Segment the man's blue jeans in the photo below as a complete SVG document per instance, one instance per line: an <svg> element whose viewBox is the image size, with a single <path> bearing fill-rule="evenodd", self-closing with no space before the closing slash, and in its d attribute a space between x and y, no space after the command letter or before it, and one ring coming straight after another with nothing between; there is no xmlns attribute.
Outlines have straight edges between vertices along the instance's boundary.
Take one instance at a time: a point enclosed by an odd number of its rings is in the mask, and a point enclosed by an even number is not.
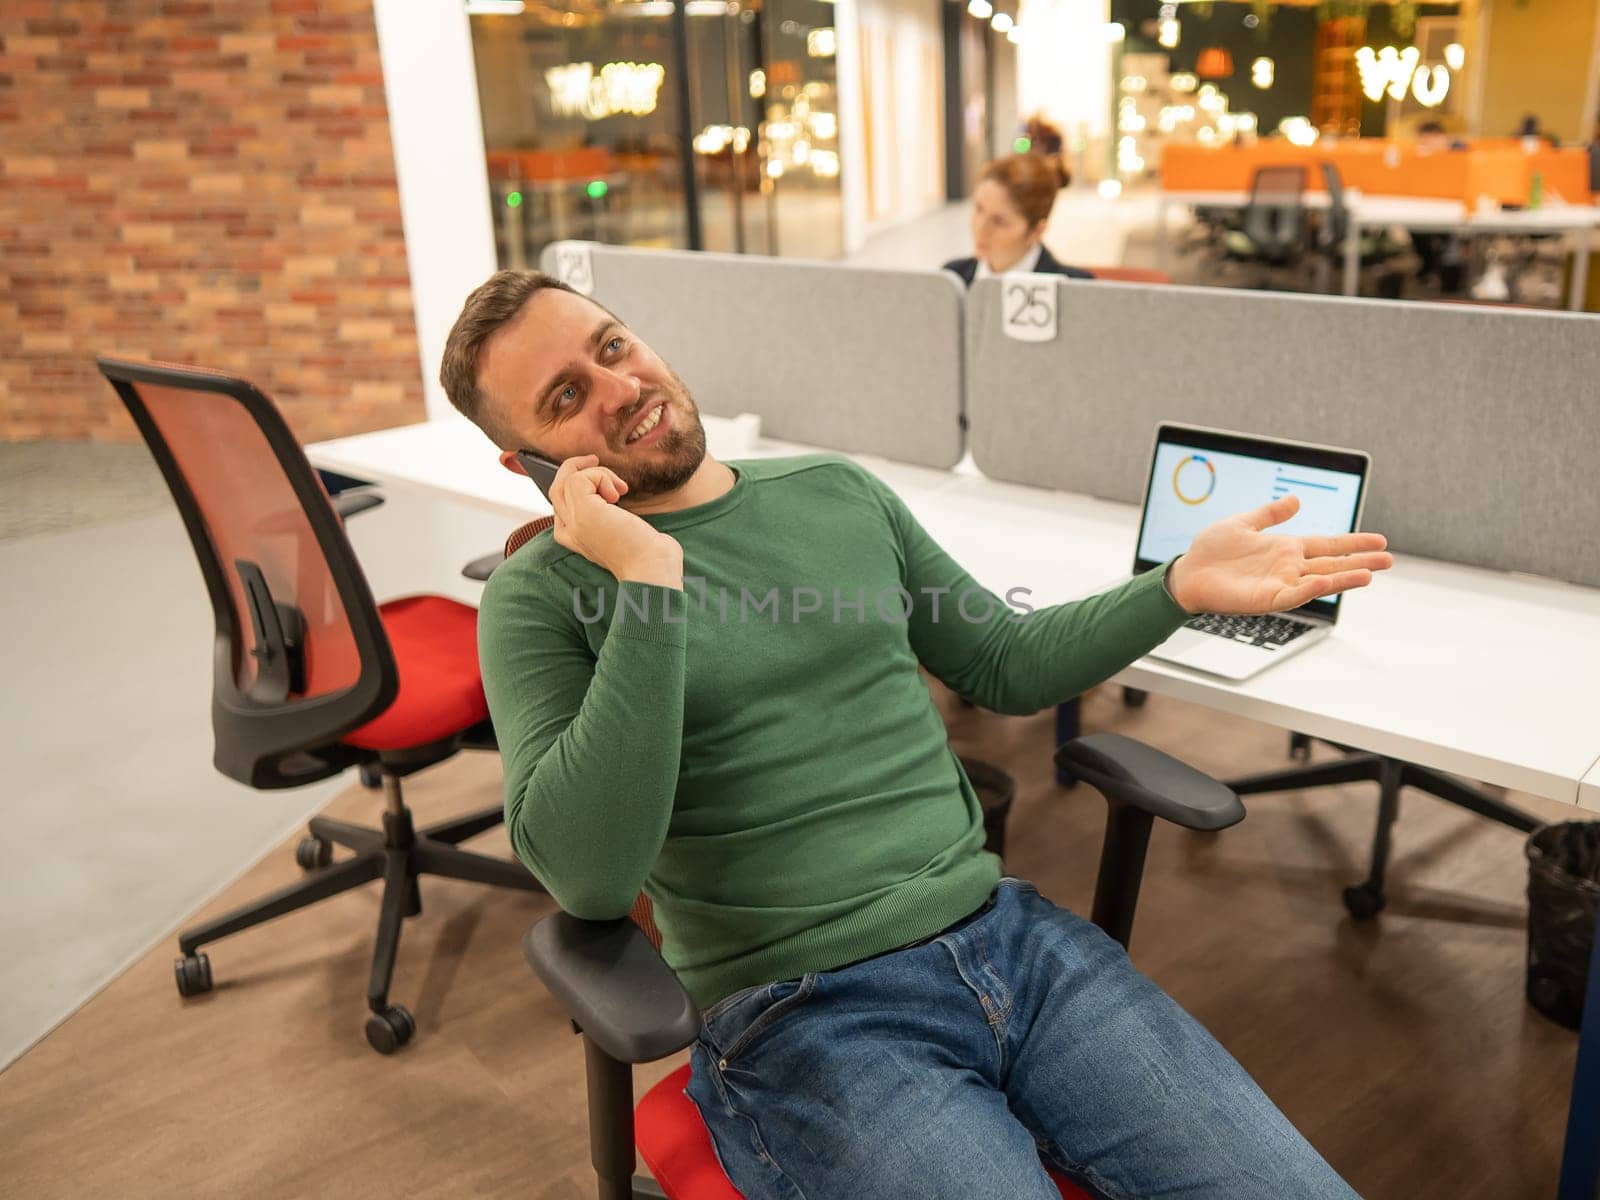
<svg viewBox="0 0 1600 1200"><path fill-rule="evenodd" d="M836 970L740 991L711 1007L693 1053L689 1094L704 1118L725 1171L748 1200L987 1200L1060 1200L1041 1159L1106 1198L1159 1197L1282 1200L1355 1196L1219 1044L1130 963L1123 950L1095 926L1044 899L1031 884L1010 877L1000 883L992 909L928 942Z"/></svg>

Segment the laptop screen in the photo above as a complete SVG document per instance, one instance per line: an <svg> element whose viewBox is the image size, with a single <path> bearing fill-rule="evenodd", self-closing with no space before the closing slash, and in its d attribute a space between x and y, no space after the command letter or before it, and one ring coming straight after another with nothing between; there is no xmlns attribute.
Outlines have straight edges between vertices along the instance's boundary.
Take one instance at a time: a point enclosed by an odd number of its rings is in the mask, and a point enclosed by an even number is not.
<svg viewBox="0 0 1600 1200"><path fill-rule="evenodd" d="M1135 572L1148 570L1186 551L1197 533L1211 523L1293 493L1302 505L1294 517L1268 532L1305 536L1337 534L1354 531L1359 519L1368 464L1365 454L1164 424L1159 432L1147 488L1136 554ZM1338 596L1311 602L1303 610L1330 617L1337 613Z"/></svg>

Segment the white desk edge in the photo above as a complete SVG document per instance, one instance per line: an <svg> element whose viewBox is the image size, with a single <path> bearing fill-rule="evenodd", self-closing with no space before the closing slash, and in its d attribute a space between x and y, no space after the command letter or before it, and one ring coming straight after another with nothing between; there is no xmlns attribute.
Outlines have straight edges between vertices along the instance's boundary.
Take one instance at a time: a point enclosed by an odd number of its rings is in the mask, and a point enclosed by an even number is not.
<svg viewBox="0 0 1600 1200"><path fill-rule="evenodd" d="M1242 684L1232 684L1143 659L1116 675L1117 682L1466 776L1600 811L1600 720L1583 750L1561 751L1562 766L1479 752L1393 731L1351 716L1331 714L1256 691L1284 680L1298 658ZM509 529L549 509L529 482L503 470L494 460L494 447L464 419L447 419L309 445L306 453L316 466L382 484L416 489L506 515ZM992 481L977 474L943 471L851 455L903 493L920 517L941 518L937 509L971 499L1004 503L1009 494L1080 509L1104 522L1125 523L1134 507ZM1594 591L1597 635L1600 631L1600 591L1423 560L1400 558L1397 573L1411 563L1415 570L1448 580L1457 573L1484 581L1503 581L1506 588L1555 589L1559 600ZM728 449L730 423L708 415L705 420L711 450L723 457L757 457L816 452L816 448L764 440L751 452ZM1081 575L1072 581L1073 594L1083 595L1099 589ZM969 563L963 564L989 586L995 585ZM947 513L938 538L952 526ZM1321 646L1303 658L1326 652ZM1108 574L1097 585L1112 582Z"/></svg>

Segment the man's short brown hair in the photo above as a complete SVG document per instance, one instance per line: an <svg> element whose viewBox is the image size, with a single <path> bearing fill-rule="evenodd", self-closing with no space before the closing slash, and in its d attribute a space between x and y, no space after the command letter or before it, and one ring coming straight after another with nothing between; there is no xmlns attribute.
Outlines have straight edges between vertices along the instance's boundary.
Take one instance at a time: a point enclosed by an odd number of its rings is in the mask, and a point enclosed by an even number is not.
<svg viewBox="0 0 1600 1200"><path fill-rule="evenodd" d="M482 352L487 340L517 316L531 297L541 290L552 289L580 294L557 278L539 271L500 269L469 295L447 338L440 369L440 383L452 404L482 429L502 449L516 449L516 436L509 434L491 411L477 382Z"/></svg>

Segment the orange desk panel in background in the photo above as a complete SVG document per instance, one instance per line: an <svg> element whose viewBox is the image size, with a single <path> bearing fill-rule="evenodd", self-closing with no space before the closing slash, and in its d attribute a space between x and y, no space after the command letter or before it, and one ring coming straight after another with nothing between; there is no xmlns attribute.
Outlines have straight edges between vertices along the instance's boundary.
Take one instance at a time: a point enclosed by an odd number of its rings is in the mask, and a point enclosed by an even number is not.
<svg viewBox="0 0 1600 1200"><path fill-rule="evenodd" d="M1543 174L1545 194L1573 203L1589 203L1587 151L1544 147L1529 155L1516 140L1481 141L1464 150L1423 150L1414 143L1394 143L1384 139L1359 139L1303 148L1280 141L1210 148L1193 145L1171 145L1163 150L1161 176L1164 191L1248 191L1255 168L1267 165L1304 164L1308 169L1308 190L1322 190L1322 178L1316 164L1328 160L1338 167L1346 185L1371 195L1411 196L1457 200L1474 207L1480 195L1490 195L1500 204L1527 204L1534 170Z"/></svg>
<svg viewBox="0 0 1600 1200"><path fill-rule="evenodd" d="M608 174L611 164L611 152L603 147L581 147L562 151L531 150L510 151L492 150L487 153L490 178L499 180L546 181L590 179Z"/></svg>
<svg viewBox="0 0 1600 1200"><path fill-rule="evenodd" d="M1529 154L1519 139L1482 139L1472 144L1475 163L1482 162L1482 176L1474 179L1476 186L1467 199L1471 205L1479 194L1490 194L1502 203L1526 203L1534 171L1541 173L1545 198L1557 198L1569 204L1590 204L1588 152L1585 148L1555 148L1541 141L1538 148Z"/></svg>

